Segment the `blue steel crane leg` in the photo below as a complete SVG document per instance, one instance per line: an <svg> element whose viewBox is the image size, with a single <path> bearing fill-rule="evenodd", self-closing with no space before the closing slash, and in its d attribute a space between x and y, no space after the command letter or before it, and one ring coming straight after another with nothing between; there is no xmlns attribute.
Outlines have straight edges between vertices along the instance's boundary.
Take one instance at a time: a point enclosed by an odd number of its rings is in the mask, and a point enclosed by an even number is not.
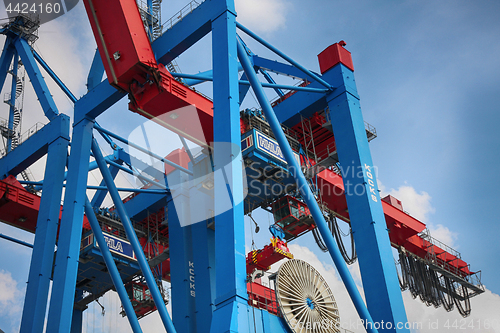
<svg viewBox="0 0 500 333"><path fill-rule="evenodd" d="M142 247L134 230L123 203L117 190L109 170L106 166L106 162L95 139L92 139L92 152L107 186L123 225L128 239L132 246L143 275L149 288L155 304L167 332L172 333L176 332L169 315L155 280L148 263L142 250Z"/></svg>
<svg viewBox="0 0 500 333"><path fill-rule="evenodd" d="M90 149L92 138L93 121L85 118L73 125L73 132L71 144L71 152L68 164L67 183L64 200L64 208L61 220L58 245L53 277L53 284L46 332L70 332L77 277L85 199L86 198L87 182L90 154Z"/></svg>
<svg viewBox="0 0 500 333"><path fill-rule="evenodd" d="M172 288L171 292L172 306L172 317L177 330L180 332L192 333L192 326L194 322L190 311L196 295L196 289L194 294L190 294L190 276L196 276L193 274L189 274L189 269L193 269L193 259L188 250L188 240L186 234L186 228L181 227L181 220L185 219L188 220L190 212L186 199L188 195L187 185L189 184L189 176L177 170L170 174L167 178L179 180L171 188L172 199L167 202L169 237L170 265L171 269L170 275Z"/></svg>
<svg viewBox="0 0 500 333"><path fill-rule="evenodd" d="M245 244L243 194L243 178L241 161L236 160L232 161L237 155L241 145L239 106L238 77L238 62L236 56L236 33L234 1L230 0L219 0L218 3L224 3L227 9L212 22L212 38L214 86L214 137L215 144L230 144L235 151L231 152L227 149L214 149L214 166L215 231L216 285L215 303L216 307L212 318L211 332L216 333L233 331L243 333L248 331L246 276ZM233 206L227 210L224 204L228 194ZM220 171L226 171L226 176Z"/></svg>
<svg viewBox="0 0 500 333"><path fill-rule="evenodd" d="M69 122L67 122L67 131L66 135L59 138L54 141L49 145L44 178L47 183L52 185L44 188L41 198L30 268L23 312L22 316L20 332L25 333L43 332L49 288L52 272L57 232L59 223L60 205L62 193L64 173L66 165L67 151L69 140Z"/></svg>
<svg viewBox="0 0 500 333"><path fill-rule="evenodd" d="M346 197L359 263L367 305L376 323L406 323L407 319L395 266L386 223L380 199L375 172L367 139L364 122L357 94L345 83L345 92L337 96L327 97L336 144L343 175ZM352 78L353 72L341 65L334 69L347 81L348 76ZM390 332L408 332L408 329L393 329L386 330Z"/></svg>
<svg viewBox="0 0 500 333"><path fill-rule="evenodd" d="M14 135L14 123L15 111L17 81L18 67L19 56L16 50L13 56L13 65L12 74L11 91L10 102L9 113L8 126L9 130L11 130ZM7 153L12 149L12 137L8 135L7 142Z"/></svg>
<svg viewBox="0 0 500 333"><path fill-rule="evenodd" d="M12 41L11 37L7 36L4 45L1 56L0 57L0 91L1 91L5 82L6 76L8 72L12 59L15 48L12 43Z"/></svg>
<svg viewBox="0 0 500 333"><path fill-rule="evenodd" d="M301 195L309 208L316 224L320 231L321 235L327 246L332 258L359 315L366 322L372 322L372 319L342 256L326 223L313 194L298 163L295 158L289 144L266 96L242 46L238 42L238 57L251 83L251 85L263 110L267 120L280 146L288 164L288 168L297 182ZM377 332L377 330L368 328L367 332Z"/></svg>
<svg viewBox="0 0 500 333"><path fill-rule="evenodd" d="M83 312L86 308L86 306L81 308L74 307L73 312L71 327L71 329L70 333L82 333L83 323ZM79 289L76 289L75 298L75 303L79 301L83 298L83 290Z"/></svg>
<svg viewBox="0 0 500 333"><path fill-rule="evenodd" d="M196 292L196 299L195 297L196 308L197 333L209 333L214 308L213 305L214 303L212 283L214 278L212 272L215 267L213 248L215 239L214 230L207 227L206 220L192 225L192 243L196 245L193 250L193 259L195 264Z"/></svg>
<svg viewBox="0 0 500 333"><path fill-rule="evenodd" d="M134 309L128 296L119 272L109 249L106 241L103 236L101 228L90 203L88 199L85 200L85 213L87 217L93 233L98 245L114 285L132 329L134 333L139 333L143 331L140 326Z"/></svg>
<svg viewBox="0 0 500 333"><path fill-rule="evenodd" d="M30 79L33 87L45 114L48 119L51 120L56 117L59 112L47 86L37 65L32 52L31 53L31 48L26 40L22 38L18 38L15 42L16 49L19 54Z"/></svg>

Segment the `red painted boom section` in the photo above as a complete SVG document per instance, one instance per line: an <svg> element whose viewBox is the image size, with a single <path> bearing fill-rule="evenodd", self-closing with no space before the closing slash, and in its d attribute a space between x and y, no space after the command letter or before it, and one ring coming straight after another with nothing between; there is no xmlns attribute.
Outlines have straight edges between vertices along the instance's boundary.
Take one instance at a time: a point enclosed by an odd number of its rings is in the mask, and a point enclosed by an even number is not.
<svg viewBox="0 0 500 333"><path fill-rule="evenodd" d="M8 176L8 177L0 181L0 220L10 225L32 233L35 233L41 198L37 195L27 191L13 176ZM84 216L83 227L87 226L86 229L90 229L88 221ZM61 207L59 218L61 218L63 206Z"/></svg>
<svg viewBox="0 0 500 333"><path fill-rule="evenodd" d="M162 64L158 64L155 57L135 0L118 0L114 1L92 0L84 0L85 6L106 72L110 83L116 87L129 93L130 101L129 108L166 127L194 142L203 146L209 145L213 140L213 103L208 99L175 80ZM199 127L194 123L199 119Z"/></svg>

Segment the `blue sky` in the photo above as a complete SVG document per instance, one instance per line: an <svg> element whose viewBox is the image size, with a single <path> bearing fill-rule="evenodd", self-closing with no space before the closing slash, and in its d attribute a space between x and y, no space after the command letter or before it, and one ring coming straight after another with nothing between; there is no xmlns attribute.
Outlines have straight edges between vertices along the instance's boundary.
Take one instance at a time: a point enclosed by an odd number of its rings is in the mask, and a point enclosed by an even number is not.
<svg viewBox="0 0 500 333"><path fill-rule="evenodd" d="M472 313L482 320L495 318L489 310L500 310L500 267L498 234L500 229L496 212L500 201L498 172L500 141L498 130L500 126L500 22L500 1L355 1L239 0L236 5L240 21L307 68L319 71L316 55L331 44L344 39L353 58L357 85L365 120L377 128L378 138L370 143L373 158L383 190L401 199L405 209L428 225L433 235L460 251L464 260L471 264L472 271L481 270L483 281L489 291L474 299ZM86 74L93 56L95 45L81 3L72 12L41 27L37 49L77 96L84 94ZM0 239L0 253L11 254L0 259L0 327L7 332L15 332L18 325L31 251ZM210 36L197 43L192 51L180 56L178 62L183 72L192 73L211 69ZM330 278L329 283L337 286L338 279L335 275L328 256L319 252L309 236L296 242L294 248L303 258L316 262ZM127 133L138 118L134 116L117 120L126 108L125 102L98 120L116 132ZM426 308L417 300L410 300L406 292L405 303L418 320L433 318L456 318L444 311ZM163 21L187 4L185 0L164 1ZM71 103L50 83L51 90L61 111L71 114ZM29 241L32 236L0 224L0 232ZM30 111L29 117L23 120L24 130L43 118L41 111ZM24 103L35 108L36 99L28 88ZM270 222L267 215L259 213L254 216L263 227ZM260 247L268 241L268 235L261 231L256 241ZM270 54L248 41L254 53L265 56ZM158 327L153 316L145 327ZM347 318L353 315L346 300L345 313ZM0 117L6 117L6 108L0 108ZM40 179L41 168L32 171ZM311 254L299 246L309 246ZM200 87L209 93L211 87Z"/></svg>

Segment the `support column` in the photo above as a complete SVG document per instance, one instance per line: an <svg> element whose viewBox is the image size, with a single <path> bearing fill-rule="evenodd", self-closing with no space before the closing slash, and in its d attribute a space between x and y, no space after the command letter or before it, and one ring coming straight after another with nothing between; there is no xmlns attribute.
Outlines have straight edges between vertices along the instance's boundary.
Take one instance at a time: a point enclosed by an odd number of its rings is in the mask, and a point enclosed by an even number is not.
<svg viewBox="0 0 500 333"><path fill-rule="evenodd" d="M83 313L86 308L86 306L81 308L76 308L76 306L73 310L73 314L70 333L82 333L83 321ZM76 289L75 303L82 299L83 297L83 290L79 289Z"/></svg>
<svg viewBox="0 0 500 333"><path fill-rule="evenodd" d="M241 139L240 130L237 51L236 44L236 30L234 0L218 0L227 9L212 22L214 101L214 138L215 144L214 159L215 231L216 288L215 301L216 309L213 315L211 329L212 333L231 332L248 332L248 312L246 284L245 239L244 224L243 191L243 178L241 161L233 161L239 152ZM228 209L227 204L228 199L232 202L232 207ZM226 149L217 149L217 145L225 145Z"/></svg>
<svg viewBox="0 0 500 333"><path fill-rule="evenodd" d="M211 285L213 278L211 274L214 264L213 260L212 244L214 240L214 231L207 227L207 221L202 221L192 225L192 243L194 244L193 253L193 259L195 266L196 296L196 309L197 333L209 333L214 309L213 297Z"/></svg>
<svg viewBox="0 0 500 333"><path fill-rule="evenodd" d="M398 323L406 323L407 319L395 266L386 223L378 189L375 169L372 160L360 106L352 79L353 72L339 64L337 69L345 79L343 88L354 93L345 92L333 98L327 98L341 168L353 234L356 247L364 291L368 308L373 319L377 323L392 323L392 329L383 330L389 332L409 332L406 328L398 329L394 326Z"/></svg>
<svg viewBox="0 0 500 333"><path fill-rule="evenodd" d="M242 45L238 43L238 56L247 76L272 130L281 148L288 165L288 169L297 182L301 196L306 203L327 247L345 286L361 319L370 326L365 327L368 333L378 333L372 324L372 319L362 299L355 283L350 273L330 230L325 221L324 217L304 175L301 170L300 166L296 159L280 124L264 92L261 84L254 72L249 61L246 53Z"/></svg>
<svg viewBox="0 0 500 333"><path fill-rule="evenodd" d="M196 287L190 288L191 280L196 278L194 263L192 255L193 245L190 235L191 234L189 225L190 217L189 193L190 177L179 170L175 170L167 176L172 198L167 203L168 210L169 244L171 275L172 318L176 328L179 332L194 333L196 326L195 307Z"/></svg>
<svg viewBox="0 0 500 333"><path fill-rule="evenodd" d="M43 332L50 283L52 272L57 232L59 222L60 206L69 140L69 117L61 115L66 121L66 131L65 135L60 137L50 144L49 143L44 179L49 186L44 187L41 198L30 268L24 307L23 310L20 332Z"/></svg>
<svg viewBox="0 0 500 333"><path fill-rule="evenodd" d="M73 133L69 161L63 213L60 226L58 247L54 271L52 292L46 332L70 332L75 294L82 229L84 206L86 195L88 170L92 137L93 121L84 117L82 120L73 126ZM75 109L75 116L79 110Z"/></svg>

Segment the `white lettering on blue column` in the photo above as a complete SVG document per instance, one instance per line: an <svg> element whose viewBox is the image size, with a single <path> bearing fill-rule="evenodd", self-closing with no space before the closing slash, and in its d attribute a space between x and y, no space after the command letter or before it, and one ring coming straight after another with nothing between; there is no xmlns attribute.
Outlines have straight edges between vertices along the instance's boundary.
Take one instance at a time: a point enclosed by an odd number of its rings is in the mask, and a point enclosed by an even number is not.
<svg viewBox="0 0 500 333"><path fill-rule="evenodd" d="M189 271L190 291L190 295L193 297L195 297L195 278L194 263L191 261L189 261L189 267L190 267L188 271Z"/></svg>
<svg viewBox="0 0 500 333"><path fill-rule="evenodd" d="M371 198L374 202L378 202L376 193L375 188L375 184L373 179L373 175L371 171L371 167L369 165L365 164L364 166L368 180L368 184L371 197Z"/></svg>

